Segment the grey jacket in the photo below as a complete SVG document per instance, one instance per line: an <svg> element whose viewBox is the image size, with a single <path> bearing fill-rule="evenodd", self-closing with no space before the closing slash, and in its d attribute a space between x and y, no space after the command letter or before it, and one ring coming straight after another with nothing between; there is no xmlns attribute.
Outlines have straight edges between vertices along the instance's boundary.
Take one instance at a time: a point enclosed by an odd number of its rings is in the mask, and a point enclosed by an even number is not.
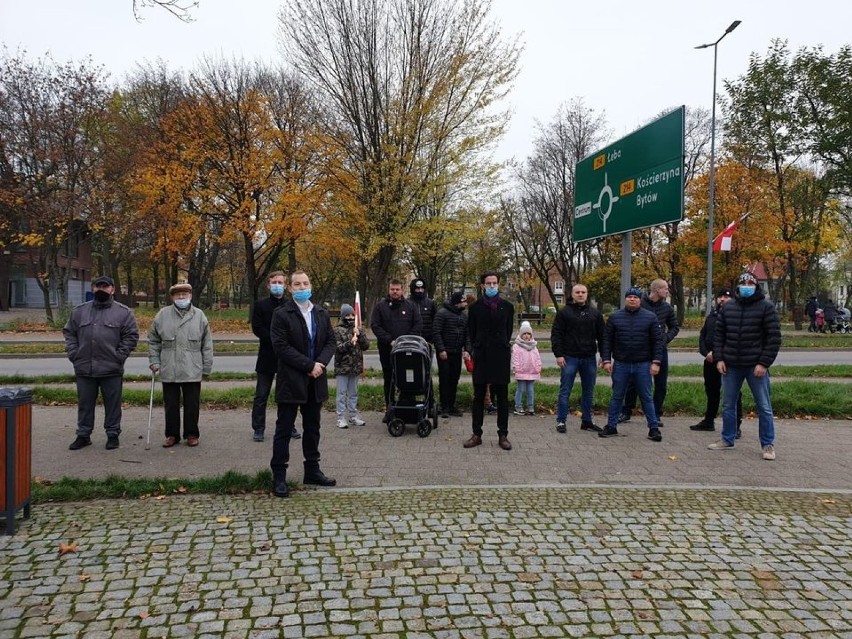
<svg viewBox="0 0 852 639"><path fill-rule="evenodd" d="M202 376L211 373L213 362L213 343L208 321L203 311L194 306L181 313L173 304L161 309L154 319L149 332L149 363L159 365L161 382L167 383L201 382Z"/></svg>
<svg viewBox="0 0 852 639"><path fill-rule="evenodd" d="M131 310L126 306L112 299L108 303L102 304L91 301L75 307L63 330L66 352L74 367L75 374L82 377L105 377L124 374L124 362L137 345L139 335L136 320Z"/></svg>

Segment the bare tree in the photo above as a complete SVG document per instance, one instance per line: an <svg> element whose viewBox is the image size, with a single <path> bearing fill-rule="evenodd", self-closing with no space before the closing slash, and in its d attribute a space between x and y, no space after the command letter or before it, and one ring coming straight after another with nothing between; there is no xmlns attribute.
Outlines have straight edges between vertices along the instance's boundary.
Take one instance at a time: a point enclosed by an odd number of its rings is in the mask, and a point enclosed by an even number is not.
<svg viewBox="0 0 852 639"><path fill-rule="evenodd" d="M158 7L164 9L183 22L192 22L193 20L191 13L193 9L197 8L199 4L198 0L133 0L132 4L134 17L139 23L143 20L141 13L143 9L151 7Z"/></svg>
<svg viewBox="0 0 852 639"><path fill-rule="evenodd" d="M430 198L441 191L436 185L461 172L478 169L473 159L501 134L508 117L495 109L495 103L504 97L516 72L519 49L513 41L506 43L499 29L489 18L490 1L481 0L288 0L280 17L282 46L290 61L322 95L336 122L329 132L346 157L349 173L340 184L351 192L351 224L358 227L358 283L368 303L378 298L407 233Z"/></svg>

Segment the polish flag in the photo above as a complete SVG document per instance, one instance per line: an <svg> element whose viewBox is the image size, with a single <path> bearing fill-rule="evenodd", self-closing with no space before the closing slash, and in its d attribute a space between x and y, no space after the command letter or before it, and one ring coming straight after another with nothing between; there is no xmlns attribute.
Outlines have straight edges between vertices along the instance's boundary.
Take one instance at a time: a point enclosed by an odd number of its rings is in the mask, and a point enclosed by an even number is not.
<svg viewBox="0 0 852 639"><path fill-rule="evenodd" d="M360 330L362 321L361 316L361 308L360 293L356 290L355 297L354 305L355 315L355 327Z"/></svg>
<svg viewBox="0 0 852 639"><path fill-rule="evenodd" d="M747 213L738 219L731 222L713 241L713 251L731 251L732 237L739 223L746 218L749 214Z"/></svg>

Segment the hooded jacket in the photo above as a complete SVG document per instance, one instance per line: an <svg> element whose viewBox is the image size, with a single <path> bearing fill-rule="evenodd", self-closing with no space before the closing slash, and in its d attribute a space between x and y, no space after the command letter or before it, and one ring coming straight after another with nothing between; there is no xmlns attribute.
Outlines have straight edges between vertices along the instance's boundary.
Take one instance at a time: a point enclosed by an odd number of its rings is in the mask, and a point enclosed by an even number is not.
<svg viewBox="0 0 852 639"><path fill-rule="evenodd" d="M664 348L674 339L679 332L679 327L673 307L663 299L654 302L647 295L643 295L641 301L641 307L653 312L657 318L664 338Z"/></svg>
<svg viewBox="0 0 852 639"><path fill-rule="evenodd" d="M752 367L760 364L767 368L773 364L780 349L781 341L780 325L774 305L766 298L759 284L753 295L746 298L738 296L722 306L718 315L714 334L713 349L715 362L725 361L726 366L743 367Z"/></svg>

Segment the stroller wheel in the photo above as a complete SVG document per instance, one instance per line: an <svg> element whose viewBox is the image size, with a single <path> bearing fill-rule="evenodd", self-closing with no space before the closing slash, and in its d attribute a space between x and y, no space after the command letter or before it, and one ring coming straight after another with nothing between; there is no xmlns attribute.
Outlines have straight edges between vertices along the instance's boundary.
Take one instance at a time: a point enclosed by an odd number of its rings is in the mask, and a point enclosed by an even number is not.
<svg viewBox="0 0 852 639"><path fill-rule="evenodd" d="M388 423L388 431L391 436L395 437L399 437L404 433L405 427L405 423L401 419L395 418Z"/></svg>
<svg viewBox="0 0 852 639"><path fill-rule="evenodd" d="M431 433L432 427L431 423L428 419L424 419L418 422L417 429L417 433L419 437L423 438L427 437Z"/></svg>

